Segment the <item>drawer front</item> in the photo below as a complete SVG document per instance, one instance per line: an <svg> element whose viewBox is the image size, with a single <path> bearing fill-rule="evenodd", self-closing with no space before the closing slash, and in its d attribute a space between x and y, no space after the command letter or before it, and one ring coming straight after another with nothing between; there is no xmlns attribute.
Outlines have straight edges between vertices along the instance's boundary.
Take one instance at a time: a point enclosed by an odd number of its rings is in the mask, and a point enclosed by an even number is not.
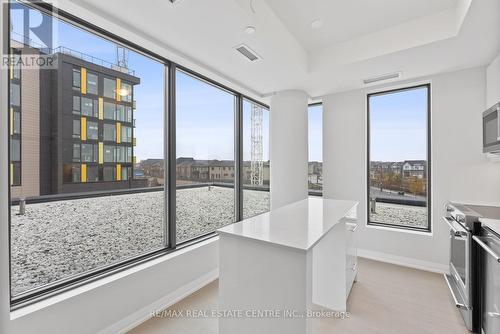
<svg viewBox="0 0 500 334"><path fill-rule="evenodd" d="M346 286L346 296L348 296L352 287L358 271L357 254L357 247L356 243L357 235L357 230L358 224L352 220L346 223Z"/></svg>

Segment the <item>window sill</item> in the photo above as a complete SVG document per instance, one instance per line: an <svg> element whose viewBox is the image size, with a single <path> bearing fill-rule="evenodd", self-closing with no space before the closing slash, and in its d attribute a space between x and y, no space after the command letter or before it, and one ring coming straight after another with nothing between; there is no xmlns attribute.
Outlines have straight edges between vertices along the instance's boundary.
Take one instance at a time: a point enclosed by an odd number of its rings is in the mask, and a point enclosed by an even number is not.
<svg viewBox="0 0 500 334"><path fill-rule="evenodd" d="M111 283L138 272L154 266L196 249L218 241L218 237L217 235L210 238L162 256L152 259L148 261L107 276L94 280L88 283L46 298L10 312L10 320L15 320L23 317L69 299L85 293L97 288Z"/></svg>
<svg viewBox="0 0 500 334"><path fill-rule="evenodd" d="M373 224L369 224L368 221L365 225L367 228L377 230L388 231L393 232L402 233L432 237L433 235L432 229L431 231L425 231L415 230L401 227L392 227L380 225Z"/></svg>

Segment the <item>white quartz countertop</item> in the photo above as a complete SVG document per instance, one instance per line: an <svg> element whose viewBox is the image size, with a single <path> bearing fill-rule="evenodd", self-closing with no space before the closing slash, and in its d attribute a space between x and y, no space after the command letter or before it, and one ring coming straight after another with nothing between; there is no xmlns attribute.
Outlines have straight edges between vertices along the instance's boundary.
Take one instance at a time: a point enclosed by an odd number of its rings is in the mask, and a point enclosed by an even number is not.
<svg viewBox="0 0 500 334"><path fill-rule="evenodd" d="M331 228L337 224L344 218L356 219L356 210L358 202L342 200L324 199L319 197L315 198L311 197L268 212L225 227L218 230L219 233L232 236L257 240L283 246L295 248L302 250L308 250L322 238Z"/></svg>

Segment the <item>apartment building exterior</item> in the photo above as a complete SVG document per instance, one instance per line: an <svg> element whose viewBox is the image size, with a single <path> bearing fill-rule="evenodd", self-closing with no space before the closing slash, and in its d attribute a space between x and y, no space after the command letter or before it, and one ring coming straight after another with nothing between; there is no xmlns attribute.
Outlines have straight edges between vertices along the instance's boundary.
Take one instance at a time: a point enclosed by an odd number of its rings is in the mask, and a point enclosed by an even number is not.
<svg viewBox="0 0 500 334"><path fill-rule="evenodd" d="M234 182L235 172L235 163L231 160L197 160L191 157L179 157L177 161L176 171L178 180L195 181ZM243 161L243 180L244 184L251 184L251 161ZM270 165L268 161L263 163L263 185L269 185L270 175Z"/></svg>
<svg viewBox="0 0 500 334"><path fill-rule="evenodd" d="M97 64L95 58L88 62L83 55L68 49L60 48L52 51L51 55L56 63L55 69L34 69L12 68L10 74L11 101L10 105L11 149L10 177L12 198L69 193L104 191L146 186L145 180L133 178L135 141L134 134L134 87L140 83L140 79L132 74L130 70ZM14 52L20 54L42 52L15 41L11 41L11 46Z"/></svg>

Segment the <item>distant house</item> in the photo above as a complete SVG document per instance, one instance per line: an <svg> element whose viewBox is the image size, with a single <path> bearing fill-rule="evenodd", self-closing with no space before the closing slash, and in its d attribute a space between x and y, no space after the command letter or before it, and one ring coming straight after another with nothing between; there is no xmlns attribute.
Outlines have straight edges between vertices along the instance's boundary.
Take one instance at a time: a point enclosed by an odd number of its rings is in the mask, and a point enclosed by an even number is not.
<svg viewBox="0 0 500 334"><path fill-rule="evenodd" d="M426 177L426 161L424 160L407 160L403 162L402 169L403 178L407 178L416 177L420 179L422 179Z"/></svg>
<svg viewBox="0 0 500 334"><path fill-rule="evenodd" d="M403 163L401 162L393 162L390 168L393 174L397 175L401 175L402 173L402 169Z"/></svg>
<svg viewBox="0 0 500 334"><path fill-rule="evenodd" d="M234 180L235 172L235 162L233 161L221 160L223 161L217 160L213 160L209 162L209 176L210 180L219 181L230 181Z"/></svg>

